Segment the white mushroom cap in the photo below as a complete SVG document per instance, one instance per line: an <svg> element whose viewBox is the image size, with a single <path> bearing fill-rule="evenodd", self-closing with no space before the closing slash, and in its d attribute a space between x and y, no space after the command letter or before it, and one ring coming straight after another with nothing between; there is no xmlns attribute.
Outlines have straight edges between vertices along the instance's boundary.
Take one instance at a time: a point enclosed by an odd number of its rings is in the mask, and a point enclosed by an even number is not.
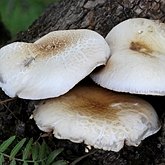
<svg viewBox="0 0 165 165"><path fill-rule="evenodd" d="M30 99L41 99L45 98L56 97L65 93L73 87L81 80L93 71L96 67L100 65L105 64L110 55L110 50L108 45L104 38L96 32L89 30L82 29L80 30L73 30L57 31L51 32L33 43L16 42L8 45L0 49L0 86L8 96L13 97L17 96L21 98Z"/></svg>
<svg viewBox="0 0 165 165"><path fill-rule="evenodd" d="M132 19L129 19L119 24L112 29L109 33L106 38L111 50L111 57L107 63L106 67L99 71L91 75L92 79L98 84L106 88L117 91L124 92L143 94L156 95L165 95L165 33L165 24L155 21L142 18L136 18Z"/></svg>
<svg viewBox="0 0 165 165"><path fill-rule="evenodd" d="M100 87L93 86L91 87L76 87L68 92L68 93L60 97L44 101L41 102L36 108L33 114L34 119L39 128L45 132L49 132L53 131L54 137L61 139L68 139L74 142L84 142L85 144L94 146L96 148L107 150L118 151L124 146L124 142L128 145L138 146L142 140L151 135L157 132L160 128L158 117L155 111L151 105L145 101L137 97L123 94L119 93L115 93Z"/></svg>

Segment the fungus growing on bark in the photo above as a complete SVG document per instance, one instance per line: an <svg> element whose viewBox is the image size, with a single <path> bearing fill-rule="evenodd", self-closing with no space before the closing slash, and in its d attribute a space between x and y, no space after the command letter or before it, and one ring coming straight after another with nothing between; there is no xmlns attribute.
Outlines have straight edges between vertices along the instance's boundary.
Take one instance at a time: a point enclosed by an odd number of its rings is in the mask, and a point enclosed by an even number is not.
<svg viewBox="0 0 165 165"><path fill-rule="evenodd" d="M0 49L0 86L3 90L8 96L13 97L17 96L21 98L28 99L42 99L47 98L56 97L63 94L67 92L77 84L81 80L89 74L98 66L105 64L110 55L110 50L108 45L103 37L94 31L82 29L80 30L67 30L50 32L50 33L44 36L33 43L18 42L12 43Z"/></svg>
<svg viewBox="0 0 165 165"><path fill-rule="evenodd" d="M158 117L155 111L151 105L145 101L137 97L129 95L113 92L103 88L95 86L83 87L77 86L64 95L54 99L46 100L41 102L37 105L35 110L33 114L34 119L39 128L43 131L48 132L52 132L56 138L63 139L68 139L75 143L84 142L85 144L94 146L96 148L107 150L115 151L119 151L123 146L124 142L130 146L138 146L142 140L151 135L157 132L160 128Z"/></svg>
<svg viewBox="0 0 165 165"><path fill-rule="evenodd" d="M156 95L165 95L165 33L165 24L158 21L150 20L142 18L133 18L122 22L113 28L106 37L106 41L107 41L110 47L111 51L111 58L108 60L107 65L97 72L91 74L91 78L98 84L103 87L116 91L122 92L126 92L139 94Z"/></svg>

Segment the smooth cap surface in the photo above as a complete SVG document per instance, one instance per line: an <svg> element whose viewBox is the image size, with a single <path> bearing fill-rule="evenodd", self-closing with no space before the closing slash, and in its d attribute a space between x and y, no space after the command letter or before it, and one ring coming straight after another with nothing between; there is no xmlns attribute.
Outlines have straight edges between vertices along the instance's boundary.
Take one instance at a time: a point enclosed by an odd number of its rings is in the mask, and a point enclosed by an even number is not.
<svg viewBox="0 0 165 165"><path fill-rule="evenodd" d="M117 91L124 92L134 93L138 94L159 95L165 95L165 33L165 24L155 21L142 18L133 18L120 23L112 29L106 37L106 41L107 41L110 47L111 51L111 57L108 61L106 67L96 72L91 75L92 79L98 84L106 88Z"/></svg>

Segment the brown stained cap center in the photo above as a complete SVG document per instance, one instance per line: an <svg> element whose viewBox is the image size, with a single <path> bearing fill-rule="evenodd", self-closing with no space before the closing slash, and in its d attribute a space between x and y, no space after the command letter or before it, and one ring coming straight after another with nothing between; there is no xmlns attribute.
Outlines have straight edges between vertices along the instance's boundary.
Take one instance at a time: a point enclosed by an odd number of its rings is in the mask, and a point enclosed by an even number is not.
<svg viewBox="0 0 165 165"><path fill-rule="evenodd" d="M88 116L88 117L92 116L94 118L98 118L104 120L109 120L110 117L112 120L116 120L118 118L117 113L118 111L117 110L110 107L109 108L109 104L103 103L105 102L102 103L97 100L90 98L89 98L81 97L81 96L79 97L83 99L81 100L79 100L77 104L71 105L70 105L73 112L77 113L77 112L83 116Z"/></svg>
<svg viewBox="0 0 165 165"><path fill-rule="evenodd" d="M153 56L151 55L153 51L148 45L143 42L135 41L137 42L132 41L130 44L130 49L134 51L136 51L140 53L142 53L146 55Z"/></svg>
<svg viewBox="0 0 165 165"><path fill-rule="evenodd" d="M72 93L68 93L64 96L60 97L60 104L63 102L67 103L67 107L69 107L73 113L78 113L82 115L82 116L86 116L90 117L91 116L94 118L105 120L109 121L110 119L113 120L117 120L118 118L118 113L124 109L134 109L138 108L139 112L140 110L140 106L136 105L137 101L135 97L124 95L118 95L117 93L111 92L110 91L95 87L80 87L72 90ZM76 98L76 103L75 101Z"/></svg>
<svg viewBox="0 0 165 165"><path fill-rule="evenodd" d="M68 37L69 38L65 37L67 38L63 39L62 38L53 40L53 38L51 41L51 39L46 42L47 41L43 42L37 44L38 46L37 50L41 53L38 53L42 56L43 55L49 55L53 53L53 55L55 55L62 52L72 44L72 42L70 38Z"/></svg>
<svg viewBox="0 0 165 165"><path fill-rule="evenodd" d="M65 35L58 37L51 37L49 36L44 38L44 37L40 39L36 42L30 45L30 48L28 48L29 52L28 53L30 54L28 58L23 61L24 68L25 67L30 67L33 61L37 60L35 59L40 59L44 60L50 58L59 54L63 52L78 40L78 38L74 38L68 35L67 37L66 35L64 36Z"/></svg>

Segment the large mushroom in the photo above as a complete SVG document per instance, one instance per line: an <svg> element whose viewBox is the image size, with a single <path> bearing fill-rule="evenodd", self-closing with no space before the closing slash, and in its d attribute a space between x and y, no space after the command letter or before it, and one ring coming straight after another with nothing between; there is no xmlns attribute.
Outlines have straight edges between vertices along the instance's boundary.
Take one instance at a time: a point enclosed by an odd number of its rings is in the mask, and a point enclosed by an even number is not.
<svg viewBox="0 0 165 165"><path fill-rule="evenodd" d="M44 36L33 43L18 42L12 43L0 49L0 86L8 96L13 97L17 96L21 98L28 99L42 99L47 98L56 97L65 93L69 91L73 87L81 80L93 71L97 66L105 64L110 55L110 50L108 45L103 37L94 31L82 29L80 30L67 30L50 32L50 33Z"/></svg>
<svg viewBox="0 0 165 165"><path fill-rule="evenodd" d="M40 104L36 106L33 116L36 123L40 129L46 132L52 132L56 138L63 139L68 139L74 142L83 142L86 144L94 146L96 148L107 150L118 151L122 148L125 142L127 145L138 146L142 140L151 135L157 132L160 128L158 117L155 111L151 105L145 101L137 97L129 95L118 93L113 92L96 86L77 86L64 95L57 98L47 100L40 102Z"/></svg>
<svg viewBox="0 0 165 165"><path fill-rule="evenodd" d="M111 51L111 57L108 61L106 66L91 75L92 78L95 82L103 87L116 91L142 94L155 95L165 95L165 33L165 24L158 21L151 20L142 18L133 18L120 23L112 29L106 37L106 41L107 41L110 47Z"/></svg>

